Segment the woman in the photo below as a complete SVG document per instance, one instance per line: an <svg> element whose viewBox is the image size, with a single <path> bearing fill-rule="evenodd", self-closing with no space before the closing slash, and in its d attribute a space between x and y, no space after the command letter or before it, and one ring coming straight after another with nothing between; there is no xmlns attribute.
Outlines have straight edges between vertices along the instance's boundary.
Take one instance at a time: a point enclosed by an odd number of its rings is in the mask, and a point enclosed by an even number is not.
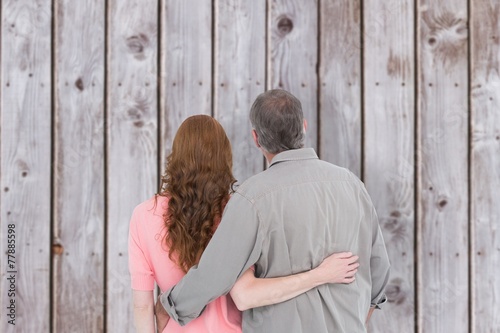
<svg viewBox="0 0 500 333"><path fill-rule="evenodd" d="M189 268L196 265L217 227L235 181L232 172L232 155L229 141L222 127L214 118L203 115L187 118L179 128L173 143L172 151L167 160L167 166L160 193L135 208L131 221L129 236L129 265L132 282L135 324L138 332L155 332L153 290L155 281L163 292L179 281ZM164 332L241 332L241 314L238 310L278 303L287 300L323 283L351 283L358 268L357 257L349 253L339 253L327 258L317 269L287 277L262 279L255 278L251 269L244 273L236 283L231 292L232 298L227 295L219 298L208 305L202 315L184 327L179 326L175 321L166 319ZM165 324L159 324L161 330Z"/></svg>

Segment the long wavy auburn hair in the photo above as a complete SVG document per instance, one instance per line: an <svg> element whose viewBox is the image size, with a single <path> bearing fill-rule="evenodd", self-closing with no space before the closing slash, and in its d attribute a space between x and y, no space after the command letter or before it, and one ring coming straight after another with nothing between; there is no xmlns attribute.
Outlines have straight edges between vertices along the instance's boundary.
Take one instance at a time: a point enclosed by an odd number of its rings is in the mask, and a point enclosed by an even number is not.
<svg viewBox="0 0 500 333"><path fill-rule="evenodd" d="M188 118L181 124L174 139L171 153L167 158L167 166L162 181L160 195L169 197L168 208L164 215L164 223L167 230L164 240L169 248L169 256L185 273L198 262L213 234L221 217L223 208L233 190L233 186L236 181L232 173L232 155L230 143L223 128L214 118L204 115L197 115Z"/></svg>

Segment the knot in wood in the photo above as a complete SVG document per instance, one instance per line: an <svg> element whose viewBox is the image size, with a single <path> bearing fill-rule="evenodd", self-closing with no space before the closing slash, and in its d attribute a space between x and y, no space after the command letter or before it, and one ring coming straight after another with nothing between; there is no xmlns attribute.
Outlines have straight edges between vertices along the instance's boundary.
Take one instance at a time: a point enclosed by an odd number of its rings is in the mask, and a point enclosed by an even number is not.
<svg viewBox="0 0 500 333"><path fill-rule="evenodd" d="M134 126L139 128L143 127L145 123L143 119L146 111L147 105L143 105L142 103L138 103L135 107L128 109L127 113L129 117L129 119L131 119Z"/></svg>
<svg viewBox="0 0 500 333"><path fill-rule="evenodd" d="M436 203L437 207L439 211L443 211L447 205L448 203L447 197L445 196L439 196L439 197Z"/></svg>
<svg viewBox="0 0 500 333"><path fill-rule="evenodd" d="M53 244L52 247L52 253L55 255L61 255L64 251L64 249L62 245L60 244Z"/></svg>
<svg viewBox="0 0 500 333"><path fill-rule="evenodd" d="M390 216L392 217L399 218L401 215L402 214L398 211L395 211L391 212Z"/></svg>
<svg viewBox="0 0 500 333"><path fill-rule="evenodd" d="M144 52L145 46L146 48L149 43L149 39L146 35L141 33L141 34L131 36L127 38L126 43L127 46L130 52L133 54L140 60L144 58L143 54Z"/></svg>
<svg viewBox="0 0 500 333"><path fill-rule="evenodd" d="M284 36L288 34L292 31L294 26L293 23L293 22L289 17L285 16L282 16L278 18L278 22L277 26L280 36Z"/></svg>
<svg viewBox="0 0 500 333"><path fill-rule="evenodd" d="M75 83L75 87L76 86L78 90L83 91L84 89L83 81L82 78L78 78Z"/></svg>
<svg viewBox="0 0 500 333"><path fill-rule="evenodd" d="M400 237L404 237L405 232L405 228L404 219L400 211L393 211L389 216L381 219L381 225L382 223L384 229L390 232L395 236Z"/></svg>
<svg viewBox="0 0 500 333"><path fill-rule="evenodd" d="M404 281L400 278L395 278L387 285L386 290L386 294L389 301L389 302L393 302L397 304L400 304L404 302L407 296L407 292L404 290L403 285Z"/></svg>
<svg viewBox="0 0 500 333"><path fill-rule="evenodd" d="M130 119L138 121L136 120L138 120L142 119L144 112L144 110L142 110L139 108L133 108L135 107L128 109L127 113Z"/></svg>
<svg viewBox="0 0 500 333"><path fill-rule="evenodd" d="M466 18L456 16L454 13L449 12L445 12L438 16L427 18L426 21L430 28L430 32L427 41L432 50L435 58L440 60L450 69L458 62L462 59L467 57L467 46L468 30Z"/></svg>

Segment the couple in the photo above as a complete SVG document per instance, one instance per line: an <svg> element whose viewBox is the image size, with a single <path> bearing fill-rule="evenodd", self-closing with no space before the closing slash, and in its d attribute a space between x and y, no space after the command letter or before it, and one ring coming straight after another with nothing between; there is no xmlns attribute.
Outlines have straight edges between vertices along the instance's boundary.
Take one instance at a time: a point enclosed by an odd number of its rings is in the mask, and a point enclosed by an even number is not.
<svg viewBox="0 0 500 333"><path fill-rule="evenodd" d="M373 310L385 301L384 289L389 277L389 263L374 207L361 181L347 170L319 160L313 149L303 148L306 125L300 103L294 96L283 90L270 90L258 96L250 111L253 140L269 162L269 168L246 181L233 192L232 157L229 140L218 122L209 116L191 116L178 129L169 158L161 193L136 207L130 223L129 248L129 263L132 282L135 324L139 332L154 332L154 308L153 290L155 280L163 292L155 308L160 332L287 332L366 332L365 324Z"/></svg>

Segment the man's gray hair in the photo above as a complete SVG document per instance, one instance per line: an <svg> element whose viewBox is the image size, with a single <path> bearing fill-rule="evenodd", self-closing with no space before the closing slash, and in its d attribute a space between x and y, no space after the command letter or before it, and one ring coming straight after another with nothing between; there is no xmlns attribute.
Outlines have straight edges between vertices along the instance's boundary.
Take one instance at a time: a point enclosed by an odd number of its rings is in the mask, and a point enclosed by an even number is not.
<svg viewBox="0 0 500 333"><path fill-rule="evenodd" d="M286 150L302 148L304 145L303 113L300 101L290 93L284 90L277 89L267 91L259 95L253 104L250 111L250 120L254 129L257 133L259 145L265 150L272 154L276 154Z"/></svg>

